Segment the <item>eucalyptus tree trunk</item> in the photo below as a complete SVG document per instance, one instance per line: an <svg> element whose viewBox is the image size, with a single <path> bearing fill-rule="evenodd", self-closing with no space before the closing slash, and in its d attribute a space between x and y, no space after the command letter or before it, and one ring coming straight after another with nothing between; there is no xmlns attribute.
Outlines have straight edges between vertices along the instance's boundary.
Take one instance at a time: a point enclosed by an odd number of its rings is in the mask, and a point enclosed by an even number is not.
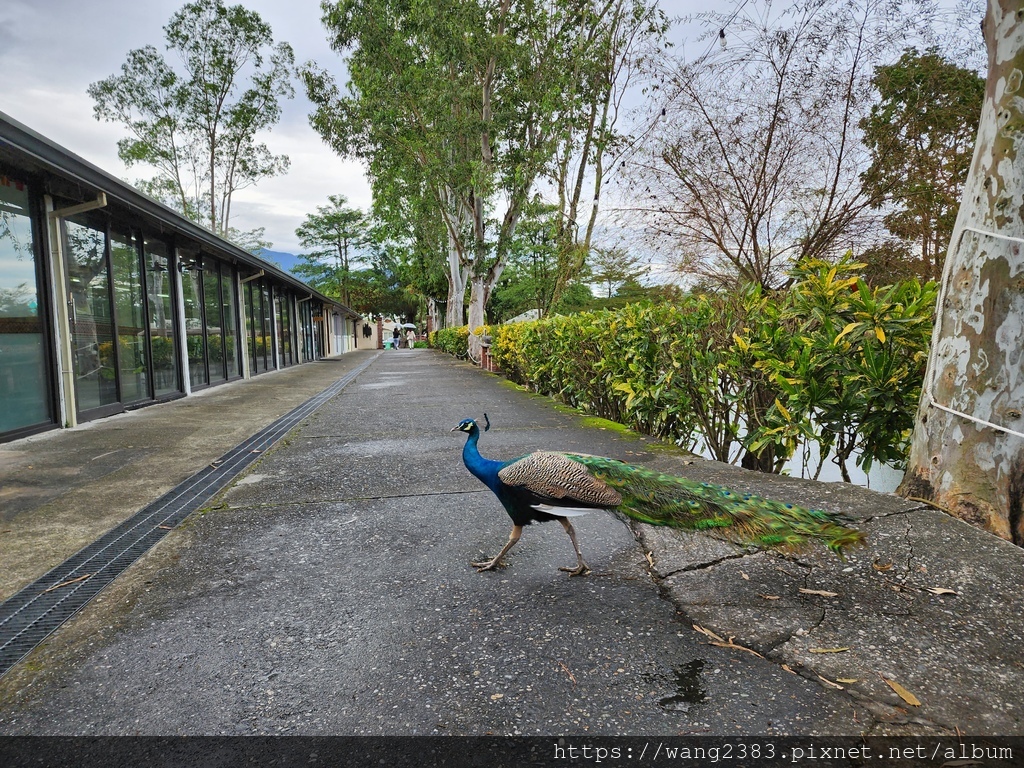
<svg viewBox="0 0 1024 768"><path fill-rule="evenodd" d="M445 319L446 327L457 327L463 325L464 320L465 295L468 278L468 272L462 264L460 247L455 237L449 234L448 261L448 284L449 288Z"/></svg>
<svg viewBox="0 0 1024 768"><path fill-rule="evenodd" d="M460 203L457 196L448 187L441 187L438 192L443 217L448 238L448 302L446 306L445 327L458 327L464 324L465 295L469 274L464 253L463 234L469 219L468 213Z"/></svg>
<svg viewBox="0 0 1024 768"><path fill-rule="evenodd" d="M1024 252L1024 98L1024 0L990 0L983 28L989 56L989 71L974 155L946 259L924 390L914 433L908 470L899 492L904 496L922 498L1020 545L1024 545L1024 418Z"/></svg>

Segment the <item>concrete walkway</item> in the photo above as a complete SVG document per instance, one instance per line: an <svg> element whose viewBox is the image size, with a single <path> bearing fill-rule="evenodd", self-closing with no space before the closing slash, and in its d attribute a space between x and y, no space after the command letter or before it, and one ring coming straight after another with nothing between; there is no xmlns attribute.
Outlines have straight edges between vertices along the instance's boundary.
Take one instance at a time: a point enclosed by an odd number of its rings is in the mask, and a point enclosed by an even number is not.
<svg viewBox="0 0 1024 768"><path fill-rule="evenodd" d="M863 489L766 476L690 457L662 445L563 411L499 379L431 350L403 350L377 355L366 371L259 461L210 507L183 524L0 681L0 734L488 734L771 734L1019 736L1024 698L1024 551L936 511ZM354 354L217 388L191 398L0 447L0 595L5 598L271 421L379 353ZM502 546L510 524L497 502L461 465L461 438L448 435L455 422L487 412L495 427L480 440L483 454L506 459L538 448L602 454L800 504L835 510L860 520L869 544L842 561L818 549L794 556L738 548L701 535L635 525L633 534L612 514L590 514L576 525L593 576L572 580L556 570L573 556L559 526L531 526L500 572L477 574L467 563Z"/></svg>

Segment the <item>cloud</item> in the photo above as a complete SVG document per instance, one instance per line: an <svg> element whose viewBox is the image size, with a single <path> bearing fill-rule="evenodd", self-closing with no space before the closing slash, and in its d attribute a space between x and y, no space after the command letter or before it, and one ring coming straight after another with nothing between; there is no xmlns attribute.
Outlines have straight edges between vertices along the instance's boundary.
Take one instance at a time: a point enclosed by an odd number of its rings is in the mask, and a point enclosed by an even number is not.
<svg viewBox="0 0 1024 768"><path fill-rule="evenodd" d="M4 74L3 98L0 109L25 125L119 178L132 182L146 174L144 167L126 169L117 156L117 141L127 135L119 125L99 122L93 117L93 103L86 93L88 85L118 72L129 51L149 44L164 49L163 27L182 4L182 0L93 0L87 4L74 0L3 0L0 4L0 66ZM362 165L338 159L307 123L310 106L297 84L296 98L284 103L281 123L263 138L272 153L290 156L291 172L235 194L231 225L242 231L262 226L277 251L299 252L294 229L332 194L344 194L353 207L369 208L370 194ZM320 22L320 0L246 0L244 5L260 14L272 27L275 40L292 44L298 62L313 60L334 71L344 71L339 56L331 50Z"/></svg>

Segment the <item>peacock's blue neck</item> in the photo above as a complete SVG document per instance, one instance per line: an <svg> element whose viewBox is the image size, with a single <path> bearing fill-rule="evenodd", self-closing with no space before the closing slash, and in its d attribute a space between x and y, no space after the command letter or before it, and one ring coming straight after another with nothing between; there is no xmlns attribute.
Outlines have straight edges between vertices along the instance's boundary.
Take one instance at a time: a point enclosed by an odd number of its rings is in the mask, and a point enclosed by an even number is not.
<svg viewBox="0 0 1024 768"><path fill-rule="evenodd" d="M464 464L471 473L495 491L498 484L498 471L504 466L503 462L485 458L480 453L478 448L479 430L474 428L470 433L463 450L463 456Z"/></svg>

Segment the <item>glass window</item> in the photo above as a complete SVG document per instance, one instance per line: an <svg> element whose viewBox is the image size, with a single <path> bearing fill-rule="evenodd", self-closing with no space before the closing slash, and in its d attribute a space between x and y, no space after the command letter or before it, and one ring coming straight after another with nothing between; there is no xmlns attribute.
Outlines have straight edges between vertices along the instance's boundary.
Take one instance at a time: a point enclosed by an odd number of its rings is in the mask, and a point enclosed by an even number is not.
<svg viewBox="0 0 1024 768"><path fill-rule="evenodd" d="M256 316L256 307L253 300L258 301L258 295L252 282L244 284L244 294L248 326L246 331L247 349L248 359L250 363L252 374L258 371L256 352L257 325Z"/></svg>
<svg viewBox="0 0 1024 768"><path fill-rule="evenodd" d="M144 255L146 266L146 279L149 308L149 337L153 366L154 395L158 397L180 391L176 350L177 338L175 333L172 288L169 269L169 250L167 244L161 240L146 238L144 242Z"/></svg>
<svg viewBox="0 0 1024 768"><path fill-rule="evenodd" d="M299 305L297 329L299 337L300 343L298 350L300 354L300 359L305 362L311 359L311 354L310 345L311 341L310 330L310 301L302 301Z"/></svg>
<svg viewBox="0 0 1024 768"><path fill-rule="evenodd" d="M273 307L270 291L267 285L260 282L262 327L261 338L258 342L257 349L262 343L262 356L260 370L265 371L273 367L272 363L275 356L273 334Z"/></svg>
<svg viewBox="0 0 1024 768"><path fill-rule="evenodd" d="M224 346L224 355L227 378L237 378L240 374L238 356L237 333L237 306L232 269L226 265L222 265L220 292L221 292Z"/></svg>
<svg viewBox="0 0 1024 768"><path fill-rule="evenodd" d="M146 361L146 348L147 326L145 315L140 255L135 236L129 231L112 230L111 235L111 257L114 292L114 307L118 338L118 359L122 403L132 403L149 398L148 367Z"/></svg>
<svg viewBox="0 0 1024 768"><path fill-rule="evenodd" d="M29 206L29 189L24 183L0 175L0 433L53 421L47 372L45 330L40 314L35 248Z"/></svg>
<svg viewBox="0 0 1024 768"><path fill-rule="evenodd" d="M203 277L205 316L209 362L210 382L226 379L223 331L223 322L221 316L221 311L219 263L211 259L205 257Z"/></svg>
<svg viewBox="0 0 1024 768"><path fill-rule="evenodd" d="M290 309L291 297L287 294L277 292L278 326L278 337L280 346L279 355L279 364L282 368L292 364L292 326Z"/></svg>
<svg viewBox="0 0 1024 768"><path fill-rule="evenodd" d="M201 263L197 256L190 254L182 254L182 295L184 307L184 318L186 333L187 354L189 369L189 379L193 387L199 387L208 383L206 368L206 345L204 331L202 293L202 274Z"/></svg>
<svg viewBox="0 0 1024 768"><path fill-rule="evenodd" d="M79 413L117 403L117 362L111 311L111 291L106 258L106 235L104 231L89 225L86 220L75 217L65 221L68 282L70 295L73 366L75 381L76 404Z"/></svg>

